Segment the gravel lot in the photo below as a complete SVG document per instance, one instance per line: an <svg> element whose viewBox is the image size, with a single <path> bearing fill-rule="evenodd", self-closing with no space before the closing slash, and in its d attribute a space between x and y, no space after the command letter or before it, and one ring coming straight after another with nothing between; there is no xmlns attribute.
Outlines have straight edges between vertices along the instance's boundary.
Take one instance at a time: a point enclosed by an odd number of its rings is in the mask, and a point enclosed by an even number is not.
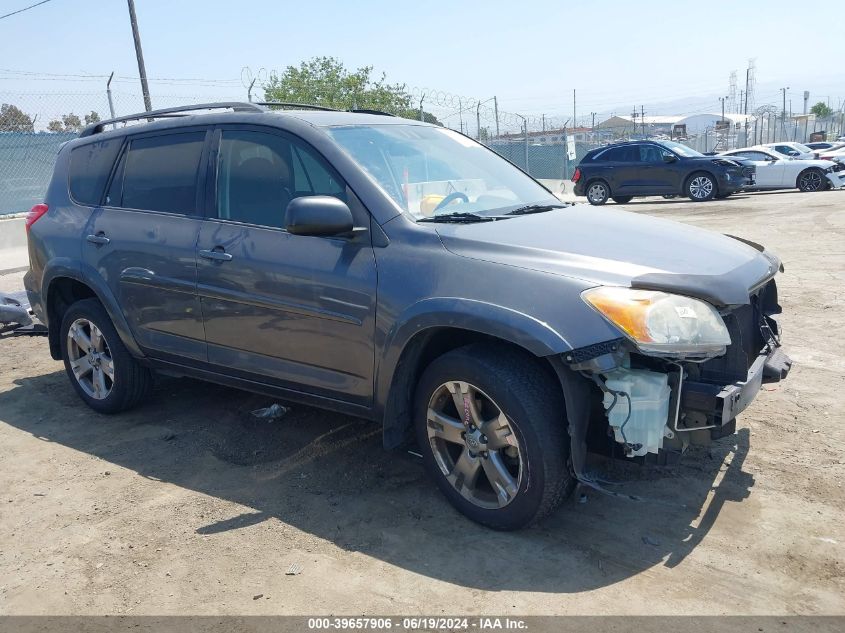
<svg viewBox="0 0 845 633"><path fill-rule="evenodd" d="M152 402L128 414L108 418L92 413L75 397L60 364L50 359L44 338L0 338L0 614L683 614L845 614L845 416L840 398L845 391L845 345L841 331L845 308L845 191L813 194L781 193L742 195L704 204L654 199L625 205L629 211L671 218L763 243L783 257L786 273L779 278L786 346L796 365L787 382L768 386L739 420L737 435L686 456L679 467L664 469L617 468L627 490L652 498L643 504L590 494L582 504L576 495L540 527L505 535L478 527L459 516L428 482L416 457L381 450L380 429L364 421L297 406L279 422L257 421L248 412L271 402L267 398L188 380L161 379ZM21 273L0 275L0 292L20 291ZM302 567L298 575L285 574L294 563Z"/></svg>

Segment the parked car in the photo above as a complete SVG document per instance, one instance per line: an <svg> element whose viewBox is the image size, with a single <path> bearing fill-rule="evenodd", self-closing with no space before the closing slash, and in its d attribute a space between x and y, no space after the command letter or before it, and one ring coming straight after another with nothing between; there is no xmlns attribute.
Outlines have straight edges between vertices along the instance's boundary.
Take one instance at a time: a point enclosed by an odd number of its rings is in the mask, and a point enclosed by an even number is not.
<svg viewBox="0 0 845 633"><path fill-rule="evenodd" d="M832 161L840 165L845 165L845 143L840 148L832 148L828 150L824 150L820 152L820 159L825 160Z"/></svg>
<svg viewBox="0 0 845 633"><path fill-rule="evenodd" d="M818 158L818 153L807 146L799 143L791 142L780 142L776 143L767 143L762 145L784 156L801 160L812 160Z"/></svg>
<svg viewBox="0 0 845 633"><path fill-rule="evenodd" d="M586 196L591 205L604 205L609 198L620 204L625 204L635 197L659 195L669 196L684 195L695 201L705 201L717 197L726 197L753 182L753 169L745 168L736 162L722 157L706 156L677 142L648 140L619 143L592 150L585 155L573 174L575 196Z"/></svg>
<svg viewBox="0 0 845 633"><path fill-rule="evenodd" d="M829 160L803 160L787 157L767 146L755 146L724 152L720 155L729 158L739 157L751 160L756 168L756 184L749 190L783 189L796 188L805 192L820 191L845 185L845 171L838 171L840 166Z"/></svg>
<svg viewBox="0 0 845 633"><path fill-rule="evenodd" d="M820 154L819 157L821 157L821 154L825 151L833 151L840 148L845 147L845 142L835 142L831 141L829 142L814 142L806 143L805 145L812 150Z"/></svg>
<svg viewBox="0 0 845 633"><path fill-rule="evenodd" d="M452 505L474 520L497 529L516 529L547 514L581 482L601 488L584 464L588 447L609 453L608 434L622 447L615 452L627 460L664 459L692 445L735 432L736 419L766 383L784 378L791 364L780 348L776 275L782 267L776 256L755 243L648 216L562 203L535 180L478 142L447 128L378 114L299 109L270 111L258 104L232 103L174 108L98 122L61 147L44 201L26 217L30 262L24 283L37 316L47 325L50 355L62 360L73 389L94 412L116 413L148 401L155 372L188 376L372 419L382 426L385 447L396 448L416 437L426 469ZM728 159L698 159L668 145L659 156L696 165L686 178L709 178L712 194L737 168Z"/></svg>

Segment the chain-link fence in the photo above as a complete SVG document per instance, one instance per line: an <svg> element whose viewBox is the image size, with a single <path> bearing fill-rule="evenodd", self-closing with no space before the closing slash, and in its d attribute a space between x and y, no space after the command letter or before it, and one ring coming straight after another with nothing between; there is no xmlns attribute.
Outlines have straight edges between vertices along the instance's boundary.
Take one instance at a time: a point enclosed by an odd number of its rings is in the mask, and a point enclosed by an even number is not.
<svg viewBox="0 0 845 633"><path fill-rule="evenodd" d="M823 120L812 117L784 117L775 106L763 106L745 119L735 115L723 124L717 115L709 115L709 123L689 132L667 123L671 116L645 125L633 118L611 117L607 121L619 120L617 124L597 123L588 127L572 126L568 120L552 117L525 116L500 109L496 97L475 99L427 89L409 88L406 100L393 108L392 114L433 122L462 132L478 140L557 191L562 191L564 182L570 179L578 162L592 149L614 142L639 138L673 139L703 153L715 152L762 143L785 141L808 142L820 133L829 140L845 134L845 115L840 111ZM74 137L90 122L143 111L143 97L136 93L115 92L109 96L103 91L73 94L0 93L0 214L21 212L42 201L50 178L55 157L61 144ZM230 93L213 95L154 95L153 108L160 108L218 101L246 101L246 93L233 87ZM373 107L366 103L353 103L348 107ZM264 97L257 88L254 101Z"/></svg>

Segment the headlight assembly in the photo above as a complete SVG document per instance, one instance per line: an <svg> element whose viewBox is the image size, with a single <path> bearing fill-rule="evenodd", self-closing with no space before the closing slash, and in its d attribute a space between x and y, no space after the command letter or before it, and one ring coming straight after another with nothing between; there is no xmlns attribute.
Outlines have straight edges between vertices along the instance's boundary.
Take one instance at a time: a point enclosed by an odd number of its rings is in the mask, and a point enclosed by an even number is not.
<svg viewBox="0 0 845 633"><path fill-rule="evenodd" d="M711 357L723 354L731 339L723 320L713 306L703 301L685 296L656 291L607 286L589 289L582 293L582 298L635 343L639 350L646 354L681 357Z"/></svg>

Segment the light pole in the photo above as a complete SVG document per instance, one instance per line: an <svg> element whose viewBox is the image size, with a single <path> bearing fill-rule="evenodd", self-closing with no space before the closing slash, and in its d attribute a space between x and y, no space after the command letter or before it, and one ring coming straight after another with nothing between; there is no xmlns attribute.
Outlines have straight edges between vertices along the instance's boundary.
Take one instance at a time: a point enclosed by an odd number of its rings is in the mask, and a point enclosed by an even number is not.
<svg viewBox="0 0 845 633"><path fill-rule="evenodd" d="M139 72L145 108L147 112L152 110L151 102L141 44L134 3L134 0L127 0L129 11Z"/></svg>

